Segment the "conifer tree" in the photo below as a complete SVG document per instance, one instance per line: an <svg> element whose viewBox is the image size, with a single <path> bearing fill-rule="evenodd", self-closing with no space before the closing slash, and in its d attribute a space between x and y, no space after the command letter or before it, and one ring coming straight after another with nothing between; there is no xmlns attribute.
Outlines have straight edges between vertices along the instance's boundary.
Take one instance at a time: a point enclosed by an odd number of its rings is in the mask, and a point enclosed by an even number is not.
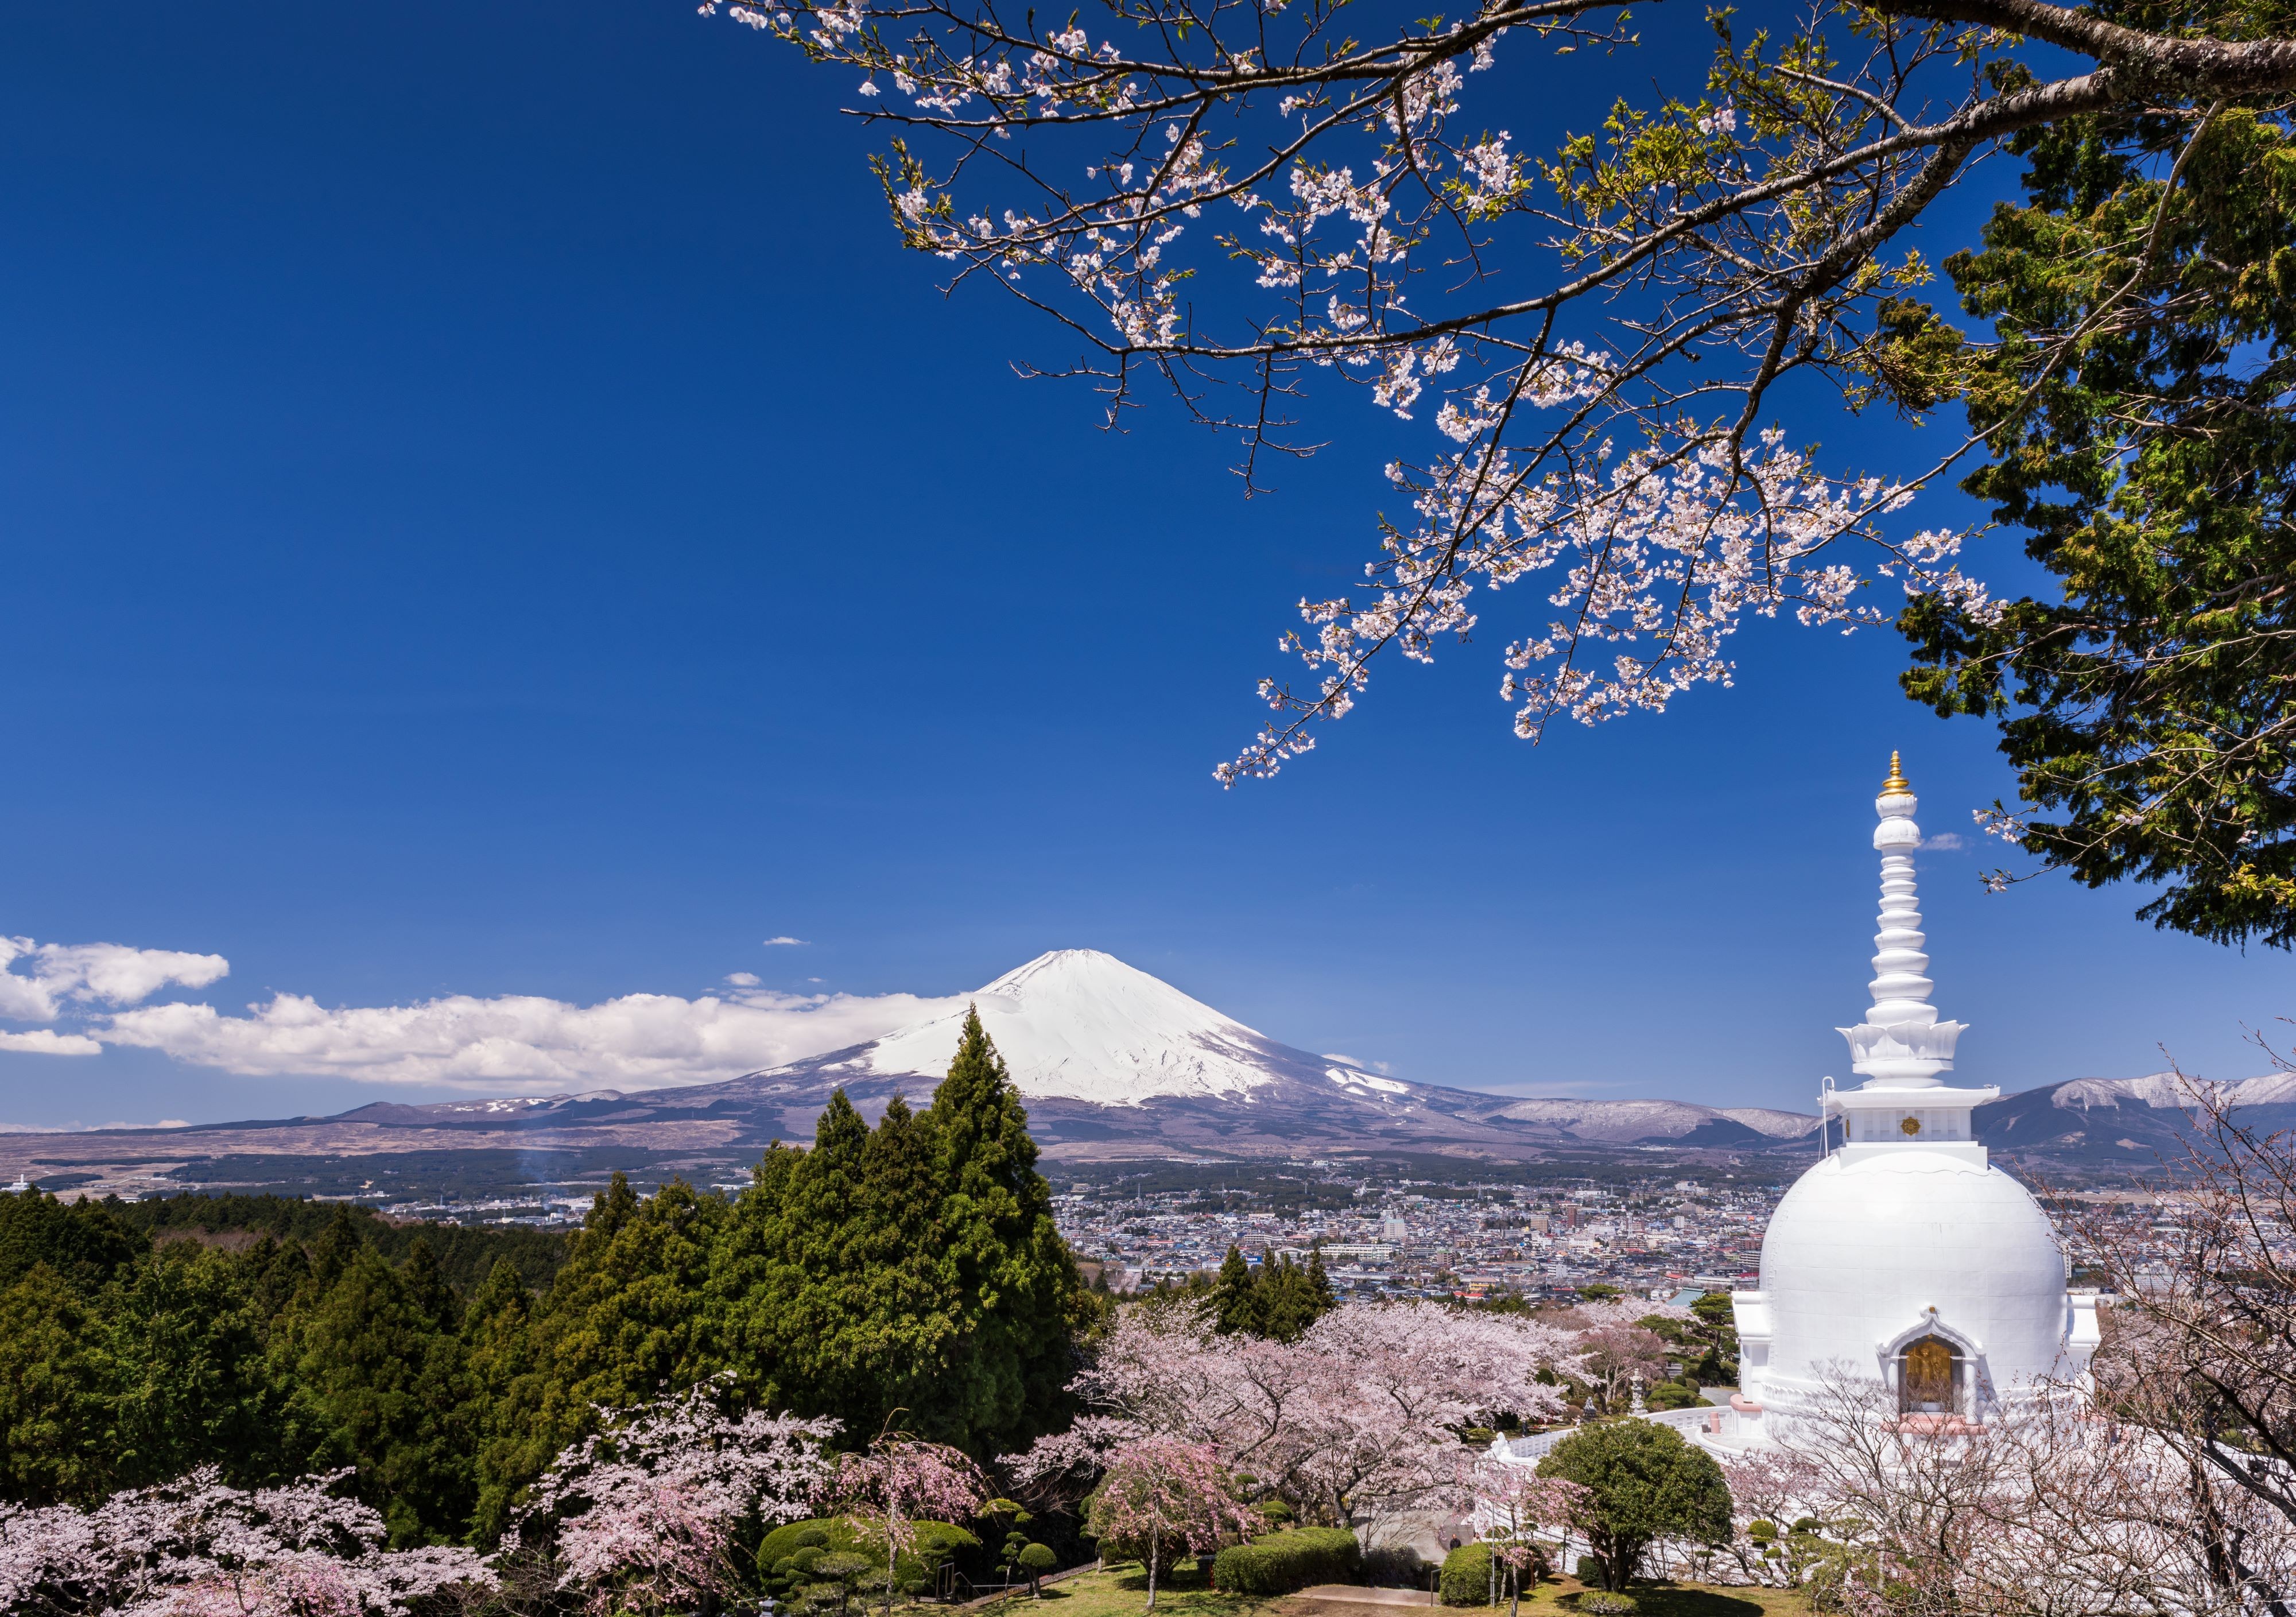
<svg viewBox="0 0 2296 1617"><path fill-rule="evenodd" d="M1005 1064L972 1008L947 1077L938 1088L928 1117L938 1147L942 1196L935 1235L936 1250L956 1316L931 1435L969 1449L1013 1450L1060 1423L1067 1410L1066 1385L1072 1373L1070 1339L1082 1303L1078 1273L1054 1219L1050 1186L1034 1170L1038 1153Z"/></svg>
<svg viewBox="0 0 2296 1617"><path fill-rule="evenodd" d="M302 1446L275 1367L267 1361L250 1268L221 1252L183 1241L162 1244L107 1295L102 1337L113 1381L108 1446L117 1487L150 1486L173 1480L204 1464L218 1465L227 1482L243 1487L286 1481Z"/></svg>
<svg viewBox="0 0 2296 1617"><path fill-rule="evenodd" d="M468 1538L472 1544L496 1543L510 1523L514 1493L540 1467L527 1459L534 1399L540 1391L532 1374L531 1309L527 1288L513 1264L499 1259L464 1310L461 1335L465 1364L468 1408L462 1424L474 1435L476 1496Z"/></svg>
<svg viewBox="0 0 2296 1617"><path fill-rule="evenodd" d="M1338 1301L1322 1260L1320 1247L1311 1250L1307 1276L1315 1317L1319 1317L1338 1306Z"/></svg>
<svg viewBox="0 0 2296 1617"><path fill-rule="evenodd" d="M319 1434L314 1464L356 1465L357 1494L383 1514L395 1545L441 1542L462 1536L476 1499L471 1441L462 1424L467 1408L458 1342L417 1305L400 1275L369 1247L361 1245L345 1259L339 1251L324 1251L314 1267L314 1286L297 1301L273 1339L270 1357L292 1381L299 1413ZM330 1268L336 1278L322 1290L315 1282ZM322 1235L323 1250L341 1226Z"/></svg>
<svg viewBox="0 0 2296 1617"><path fill-rule="evenodd" d="M670 1390L689 1388L724 1367L707 1286L718 1241L729 1209L721 1197L701 1195L676 1179L642 1201L619 1170L597 1198L570 1257L534 1318L531 1334L535 1384L521 1395L527 1407L520 1474L496 1479L502 1485L523 1486L561 1447L589 1430L596 1407L633 1408Z"/></svg>
<svg viewBox="0 0 2296 1617"><path fill-rule="evenodd" d="M1211 1301L1216 1329L1222 1334L1260 1335L1263 1329L1263 1313L1257 1279L1237 1244L1231 1244L1212 1287Z"/></svg>
<svg viewBox="0 0 2296 1617"><path fill-rule="evenodd" d="M0 1294L0 1493L11 1500L37 1505L98 1498L111 1487L105 1435L109 1409L107 1368L97 1348L91 1306L82 1295L45 1263L35 1263Z"/></svg>

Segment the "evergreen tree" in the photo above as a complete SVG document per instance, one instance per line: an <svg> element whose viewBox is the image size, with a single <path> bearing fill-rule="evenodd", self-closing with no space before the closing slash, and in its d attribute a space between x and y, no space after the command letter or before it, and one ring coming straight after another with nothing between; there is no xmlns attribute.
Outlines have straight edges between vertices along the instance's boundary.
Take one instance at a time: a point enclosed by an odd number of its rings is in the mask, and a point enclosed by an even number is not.
<svg viewBox="0 0 2296 1617"><path fill-rule="evenodd" d="M942 1195L935 1235L936 1251L955 1311L955 1327L930 1434L975 1450L1014 1450L1065 1419L1081 1288L1074 1261L1056 1228L1049 1185L1034 1170L1038 1150L1027 1132L1025 1109L975 1010L969 1012L948 1076L937 1089L929 1116L938 1148Z"/></svg>
<svg viewBox="0 0 2296 1617"><path fill-rule="evenodd" d="M293 1381L297 1414L316 1435L316 1464L357 1466L356 1492L384 1514L394 1545L449 1541L465 1531L476 1491L459 1342L415 1301L404 1278L370 1248L360 1246L347 1258L327 1247L339 1225L323 1236L313 1283L275 1331L270 1357ZM333 1284L321 1286L318 1276L333 1269Z"/></svg>
<svg viewBox="0 0 2296 1617"><path fill-rule="evenodd" d="M234 1486L266 1485L285 1480L309 1445L289 1416L286 1396L266 1356L250 1266L220 1252L181 1239L163 1244L107 1295L103 1324L113 1382L109 1443L118 1486L148 1486L169 1481L202 1465L216 1464Z"/></svg>
<svg viewBox="0 0 2296 1617"><path fill-rule="evenodd" d="M1319 1317L1338 1307L1338 1300L1324 1266L1319 1247L1311 1250L1307 1277L1315 1317Z"/></svg>
<svg viewBox="0 0 2296 1617"><path fill-rule="evenodd" d="M36 1266L45 1265L62 1282L88 1296L150 1249L148 1238L120 1221L107 1204L82 1198L69 1207L53 1196L34 1190L15 1194L0 1191L0 1287L12 1285Z"/></svg>
<svg viewBox="0 0 2296 1617"><path fill-rule="evenodd" d="M1289 1260L1264 1258L1259 1277L1260 1311L1260 1335L1286 1342L1296 1341L1317 1316L1313 1290L1306 1274Z"/></svg>
<svg viewBox="0 0 2296 1617"><path fill-rule="evenodd" d="M84 1296L45 1263L34 1265L0 1295L0 1492L9 1500L30 1504L90 1501L111 1490L105 1430L109 1413L108 1368L97 1346L92 1309Z"/></svg>
<svg viewBox="0 0 2296 1617"><path fill-rule="evenodd" d="M1263 1314L1256 1276L1236 1244L1231 1244L1212 1286L1211 1298L1215 1328L1223 1334L1262 1334Z"/></svg>
<svg viewBox="0 0 2296 1617"><path fill-rule="evenodd" d="M510 1524L514 1493L538 1467L529 1461L539 1388L532 1374L531 1307L526 1285L517 1268L505 1258L498 1261L471 1300L461 1326L468 1406L462 1424L475 1440L476 1495L469 1538L473 1544L495 1543Z"/></svg>
<svg viewBox="0 0 2296 1617"><path fill-rule="evenodd" d="M489 1512L499 1510L541 1472L557 1450L591 1429L596 1407L627 1408L701 1382L724 1367L707 1285L728 1208L721 1197L700 1195L681 1180L665 1184L654 1196L640 1199L619 1171L598 1195L566 1266L535 1313L527 1338L531 1367L511 1380L504 1396L512 1407L486 1450L486 1466L463 1514L484 1493Z"/></svg>

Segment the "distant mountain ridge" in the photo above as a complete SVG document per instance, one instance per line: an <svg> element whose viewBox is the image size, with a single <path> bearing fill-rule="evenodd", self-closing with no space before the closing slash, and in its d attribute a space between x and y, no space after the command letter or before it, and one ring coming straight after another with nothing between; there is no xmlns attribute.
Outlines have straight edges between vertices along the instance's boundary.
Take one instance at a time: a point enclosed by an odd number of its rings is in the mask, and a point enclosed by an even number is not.
<svg viewBox="0 0 2296 1617"><path fill-rule="evenodd" d="M1813 1152L1816 1117L1768 1108L1710 1106L1677 1100L1519 1097L1409 1081L1281 1043L1105 953L1054 950L1004 974L971 997L1029 1107L1031 1132L1052 1160L1337 1157L1401 1153L1523 1161L1573 1161L1626 1152L1759 1155ZM736 1182L772 1141L809 1141L817 1114L838 1088L873 1119L898 1093L922 1105L947 1070L964 1014L955 1012L871 1041L717 1082L677 1088L482 1098L413 1104L381 1100L334 1116L249 1120L194 1128L0 1136L0 1178L63 1178L121 1194L264 1180L266 1158L331 1164L336 1180L363 1181L350 1162L429 1162L441 1176L486 1153L496 1178L563 1178L625 1164L715 1183ZM1979 1138L2014 1159L2142 1167L2177 1151L2183 1118L2172 1074L2127 1079L2083 1079L2007 1096L1977 1111ZM2296 1114L2296 1078L2278 1075L2238 1086L2238 1099L2261 1118Z"/></svg>

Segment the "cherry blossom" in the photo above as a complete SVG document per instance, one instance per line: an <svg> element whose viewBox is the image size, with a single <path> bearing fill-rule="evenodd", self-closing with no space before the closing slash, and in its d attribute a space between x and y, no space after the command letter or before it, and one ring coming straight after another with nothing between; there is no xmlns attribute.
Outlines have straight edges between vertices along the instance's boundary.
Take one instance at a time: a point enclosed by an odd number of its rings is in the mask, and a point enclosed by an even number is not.
<svg viewBox="0 0 2296 1617"><path fill-rule="evenodd" d="M1300 602L1303 626L1279 639L1307 678L1260 682L1272 718L1217 777L1267 776L1314 747L1316 725L1351 712L1382 655L1422 661L1501 606L1492 593L1538 578L1542 599L1503 640L1501 693L1519 735L1536 741L1556 716L1591 725L1733 679L1733 640L1751 620L1780 616L1846 633L1890 618L1906 593L1939 595L1979 620L1998 607L1959 565L1960 531L1910 532L1904 507L1971 446L1955 434L1895 478L1820 469L1814 445L1789 443L1770 414L1776 384L1797 372L1830 384L1853 409L1889 392L1877 310L1931 280L1920 254L1882 257L2016 98L1985 92L1980 63L2012 50L2010 23L1946 29L1921 6L1885 7L1838 28L1825 8L1751 45L1718 42L1703 97L1620 109L1600 136L1568 135L1546 156L1472 111L1497 62L1621 48L1633 38L1627 12L1604 0L1496 1L1448 21L1397 12L1335 37L1328 10L1265 0L1183 0L1148 30L1120 6L1023 18L958 0L816 0L781 6L731 4L731 16L863 81L858 114L892 132L877 168L902 240L1054 320L1086 356L1061 372L1098 387L1113 425L1148 382L1166 385L1191 417L1240 439L1246 486L1258 488L1271 458L1313 452L1294 413L1313 386L1345 382L1409 432L1390 469L1414 516L1382 525L1360 592Z"/></svg>
<svg viewBox="0 0 2296 1617"><path fill-rule="evenodd" d="M224 1485L216 1468L205 1467L167 1485L119 1493L93 1509L0 1506L0 1611L73 1617L403 1617L414 1602L457 1586L491 1589L496 1575L472 1550L447 1547L385 1551L386 1529L379 1513L333 1490L352 1473L347 1471L306 1477L282 1488L248 1491Z"/></svg>
<svg viewBox="0 0 2296 1617"><path fill-rule="evenodd" d="M1099 1496L1100 1523L1105 1539L1145 1545L1148 1611L1154 1610L1159 1570L1167 1548L1200 1555L1247 1538L1260 1521L1234 1497L1234 1488L1214 1446L1168 1434L1152 1434L1125 1441L1109 1456Z"/></svg>
<svg viewBox="0 0 2296 1617"><path fill-rule="evenodd" d="M521 1535L554 1535L561 1568L558 1588L584 1594L592 1612L652 1611L734 1592L739 1580L726 1554L734 1527L753 1516L770 1523L796 1519L811 1507L831 1474L822 1447L836 1434L837 1422L750 1410L734 1417L719 1408L720 1383L715 1381L627 1411L604 1410L603 1430L562 1451L536 1486L518 1527Z"/></svg>
<svg viewBox="0 0 2296 1617"><path fill-rule="evenodd" d="M1217 1334L1197 1312L1130 1309L1112 1326L1072 1387L1088 1411L1070 1427L1006 1462L1020 1477L1042 1485L1088 1476L1124 1445L1156 1434L1204 1445L1259 1490L1286 1498L1314 1519L1359 1523L1374 1542L1383 1524L1412 1507L1459 1498L1474 1455L1458 1441L1457 1430L1503 1412L1534 1420L1556 1418L1564 1408L1560 1388L1538 1379L1541 1371L1575 1372L1580 1358L1571 1333L1538 1320L1417 1303L1343 1303L1291 1343Z"/></svg>
<svg viewBox="0 0 2296 1617"><path fill-rule="evenodd" d="M892 1571L914 1547L919 1521L965 1522L979 1514L989 1497L986 1480L977 1465L959 1449L889 1431L876 1439L866 1451L841 1454L830 1489L833 1498L864 1538L883 1547L887 1564L886 1610L890 1612L895 1589Z"/></svg>

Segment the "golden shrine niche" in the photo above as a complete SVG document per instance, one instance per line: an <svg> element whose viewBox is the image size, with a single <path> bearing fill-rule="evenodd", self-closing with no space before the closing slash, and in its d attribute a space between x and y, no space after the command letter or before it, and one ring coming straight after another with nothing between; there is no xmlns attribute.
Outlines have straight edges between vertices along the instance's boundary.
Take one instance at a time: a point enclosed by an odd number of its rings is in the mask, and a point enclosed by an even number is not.
<svg viewBox="0 0 2296 1617"><path fill-rule="evenodd" d="M1898 1407L1902 1413L1931 1412L1949 1414L1958 1409L1956 1353L1950 1343L1931 1334L1906 1345L1899 1358Z"/></svg>

